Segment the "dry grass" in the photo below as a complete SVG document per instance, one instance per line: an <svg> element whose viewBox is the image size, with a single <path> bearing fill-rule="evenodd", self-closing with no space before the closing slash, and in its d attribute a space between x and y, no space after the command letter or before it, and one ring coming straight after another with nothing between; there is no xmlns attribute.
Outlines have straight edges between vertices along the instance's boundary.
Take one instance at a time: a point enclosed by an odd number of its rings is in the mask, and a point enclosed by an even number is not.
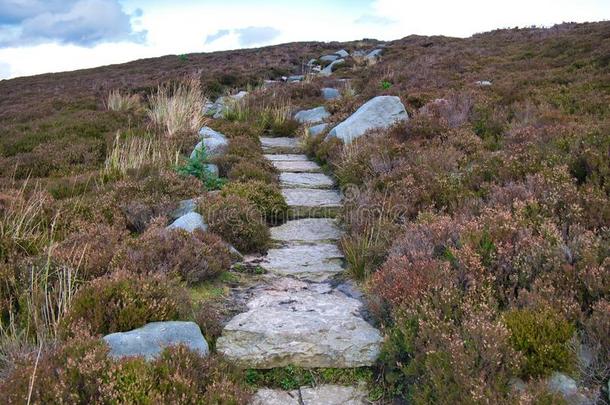
<svg viewBox="0 0 610 405"><path fill-rule="evenodd" d="M120 90L112 90L108 95L106 100L105 105L108 110L115 111L127 111L139 109L141 102L139 95L135 94L130 95L122 94Z"/></svg>
<svg viewBox="0 0 610 405"><path fill-rule="evenodd" d="M148 110L148 115L154 126L163 131L167 137L172 138L181 133L193 133L198 131L204 123L203 108L206 100L200 88L199 82L196 79L192 78L187 81L177 85L169 86L159 86L156 93L150 96L149 101L150 106Z"/></svg>

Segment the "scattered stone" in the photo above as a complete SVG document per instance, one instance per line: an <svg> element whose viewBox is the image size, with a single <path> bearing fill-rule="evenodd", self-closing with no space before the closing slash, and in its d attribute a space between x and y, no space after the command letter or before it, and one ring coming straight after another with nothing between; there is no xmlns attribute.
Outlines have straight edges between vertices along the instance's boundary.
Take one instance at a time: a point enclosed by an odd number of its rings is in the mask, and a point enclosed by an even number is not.
<svg viewBox="0 0 610 405"><path fill-rule="evenodd" d="M208 226L205 222L203 216L195 212L191 212L184 215L179 218L166 228L169 229L181 229L191 233L198 229L199 229L205 232L208 228Z"/></svg>
<svg viewBox="0 0 610 405"><path fill-rule="evenodd" d="M326 189L333 188L334 182L330 177L322 173L299 173L285 172L280 174L280 180L282 187L289 188L305 188Z"/></svg>
<svg viewBox="0 0 610 405"><path fill-rule="evenodd" d="M314 245L295 245L273 249L269 249L267 255L260 264L268 272L284 276L291 276L303 279L318 281L324 280L333 275L343 271L343 255L338 248L336 244L316 244Z"/></svg>
<svg viewBox="0 0 610 405"><path fill-rule="evenodd" d="M349 53L345 50L343 49L336 52L335 55L337 55L341 58L345 58L349 56Z"/></svg>
<svg viewBox="0 0 610 405"><path fill-rule="evenodd" d="M328 137L337 137L342 140L347 144L371 130L388 128L398 122L405 121L409 119L407 112L399 97L393 96L379 96L372 99L359 108L354 114L331 130Z"/></svg>
<svg viewBox="0 0 610 405"><path fill-rule="evenodd" d="M326 123L322 123L309 128L308 131L309 135L312 136L316 136L325 131L328 126L328 124Z"/></svg>
<svg viewBox="0 0 610 405"><path fill-rule="evenodd" d="M295 120L301 123L314 124L320 123L330 117L330 114L323 105L309 110L304 110L299 112L294 116Z"/></svg>
<svg viewBox="0 0 610 405"><path fill-rule="evenodd" d="M336 66L345 63L345 59L337 59L330 64L319 73L323 76L331 76Z"/></svg>
<svg viewBox="0 0 610 405"><path fill-rule="evenodd" d="M287 221L283 225L271 228L271 238L276 241L293 243L300 242L310 243L324 241L336 241L341 238L342 232L334 219L322 218L316 219L309 218L291 221Z"/></svg>
<svg viewBox="0 0 610 405"><path fill-rule="evenodd" d="M326 190L314 189L297 188L293 189L283 189L282 193L289 207L288 216L293 219L304 218L331 218L336 217L341 207L341 195L335 190Z"/></svg>
<svg viewBox="0 0 610 405"><path fill-rule="evenodd" d="M375 49L366 55L367 58L375 61L382 57L383 49Z"/></svg>
<svg viewBox="0 0 610 405"><path fill-rule="evenodd" d="M321 57L320 58L319 60L323 62L333 62L339 59L340 58L338 55L334 54L332 55L325 55Z"/></svg>
<svg viewBox="0 0 610 405"><path fill-rule="evenodd" d="M248 303L248 312L235 316L225 327L222 335L217 342L217 350L243 367L267 369L291 365L309 368L327 367L338 368L349 368L373 365L379 355L382 338L379 332L360 317L361 303L331 288L328 284L308 283L288 278L284 278L276 281Z"/></svg>
<svg viewBox="0 0 610 405"><path fill-rule="evenodd" d="M206 164L205 166L208 172L209 173L216 177L219 177L219 168L217 165L213 164Z"/></svg>
<svg viewBox="0 0 610 405"><path fill-rule="evenodd" d="M576 394L578 392L578 388L576 383L573 379L566 375L562 373L554 373L548 381L548 386L549 390L559 393L566 397Z"/></svg>
<svg viewBox="0 0 610 405"><path fill-rule="evenodd" d="M269 160L273 162L274 161L307 161L309 160L307 156L302 154L268 154L264 155L264 157Z"/></svg>
<svg viewBox="0 0 610 405"><path fill-rule="evenodd" d="M127 332L110 334L103 338L110 348L110 356L117 358L121 358L135 356L142 356L149 360L153 359L159 355L164 349L170 346L180 345L184 345L203 356L209 355L209 347L198 325L192 322L188 322L170 321L171 322L158 322L150 323L141 328Z"/></svg>
<svg viewBox="0 0 610 405"><path fill-rule="evenodd" d="M322 91L323 98L326 100L333 100L341 98L341 94L340 94L339 90L332 88L323 88Z"/></svg>
<svg viewBox="0 0 610 405"><path fill-rule="evenodd" d="M318 173L323 172L321 168L317 163L307 160L309 161L272 161L273 165L281 172L306 173Z"/></svg>
<svg viewBox="0 0 610 405"><path fill-rule="evenodd" d="M526 383L520 378L516 377L513 377L509 380L508 385L511 391L517 393L522 393L526 391L527 387Z"/></svg>
<svg viewBox="0 0 610 405"><path fill-rule="evenodd" d="M251 401L249 405L301 405L300 398L300 394L299 390L290 391L290 392L280 390L266 389L261 389L256 392Z"/></svg>
<svg viewBox="0 0 610 405"><path fill-rule="evenodd" d="M361 388L353 387L347 387L332 385L324 385L313 388L300 388L302 403L306 405L364 405L368 403L367 398L367 392Z"/></svg>
<svg viewBox="0 0 610 405"><path fill-rule="evenodd" d="M485 80L481 81L477 81L476 84L482 87L487 87L492 85L492 82L490 81Z"/></svg>
<svg viewBox="0 0 610 405"><path fill-rule="evenodd" d="M199 133L202 139L196 146L190 156L191 160L195 158L198 151L205 147L206 157L210 158L218 156L221 156L225 153L228 146L228 139L222 134L208 127L203 127Z"/></svg>
<svg viewBox="0 0 610 405"><path fill-rule="evenodd" d="M260 139L262 147L265 152L269 154L275 153L284 154L297 154L302 151L296 138L271 138L261 137Z"/></svg>
<svg viewBox="0 0 610 405"><path fill-rule="evenodd" d="M292 75L294 76L290 76L287 78L287 82L292 83L296 82L300 82L304 80L305 76L303 75Z"/></svg>
<svg viewBox="0 0 610 405"><path fill-rule="evenodd" d="M311 67L319 64L318 59L310 59L308 63L307 62L307 66Z"/></svg>
<svg viewBox="0 0 610 405"><path fill-rule="evenodd" d="M177 208L172 212L170 216L173 221L187 214L194 212L197 208L197 201L194 199L184 200L179 202Z"/></svg>
<svg viewBox="0 0 610 405"><path fill-rule="evenodd" d="M236 101L242 100L244 98L248 95L248 92L246 91L241 91L236 94L229 97Z"/></svg>

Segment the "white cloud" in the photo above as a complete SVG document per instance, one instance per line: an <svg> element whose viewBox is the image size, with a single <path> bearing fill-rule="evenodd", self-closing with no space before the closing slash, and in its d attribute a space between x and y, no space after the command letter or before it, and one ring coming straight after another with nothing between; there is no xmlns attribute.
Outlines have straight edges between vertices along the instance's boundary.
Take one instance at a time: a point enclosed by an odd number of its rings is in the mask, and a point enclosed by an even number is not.
<svg viewBox="0 0 610 405"><path fill-rule="evenodd" d="M0 62L0 80L8 78L12 77L11 76L11 65L7 63L3 62Z"/></svg>
<svg viewBox="0 0 610 405"><path fill-rule="evenodd" d="M238 29L235 30L239 38L239 44L242 46L247 46L263 44L268 43L272 41L278 37L281 33L280 31L272 27L258 27L250 26L250 27Z"/></svg>

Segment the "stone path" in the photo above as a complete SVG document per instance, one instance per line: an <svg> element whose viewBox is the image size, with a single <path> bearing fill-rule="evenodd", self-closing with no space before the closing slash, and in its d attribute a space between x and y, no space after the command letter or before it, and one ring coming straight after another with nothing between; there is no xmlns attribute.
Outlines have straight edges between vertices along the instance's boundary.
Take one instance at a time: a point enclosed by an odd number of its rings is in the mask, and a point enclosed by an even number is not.
<svg viewBox="0 0 610 405"><path fill-rule="evenodd" d="M256 287L251 299L246 303L247 310L230 320L217 342L217 350L239 365L250 368L267 369L292 365L307 368L349 368L373 365L379 354L382 337L378 331L363 319L363 303L358 298L359 294L350 294L346 284L337 285L336 276L343 272L343 256L337 245L342 233L334 218L341 208L341 195L334 187L334 182L317 164L307 159L294 138L260 138L267 158L279 169L283 194L289 206L289 221L270 230L274 245L265 257L253 259L268 272L264 282ZM260 390L251 403L259 404L365 404L366 393L360 389L349 387L322 386L313 388L304 387L295 391Z"/></svg>

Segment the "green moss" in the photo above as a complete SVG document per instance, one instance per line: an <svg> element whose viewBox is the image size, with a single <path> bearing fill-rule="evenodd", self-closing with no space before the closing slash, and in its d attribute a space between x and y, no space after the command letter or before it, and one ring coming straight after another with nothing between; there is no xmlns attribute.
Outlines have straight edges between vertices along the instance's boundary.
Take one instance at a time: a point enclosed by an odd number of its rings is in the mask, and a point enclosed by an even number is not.
<svg viewBox="0 0 610 405"><path fill-rule="evenodd" d="M246 371L246 380L248 384L254 387L259 387L280 388L286 390L292 390L303 386L307 386L327 384L348 385L357 385L361 382L371 386L373 379L373 370L367 367L346 369L328 368L320 368L308 369L291 366L286 367L263 370L250 369Z"/></svg>

